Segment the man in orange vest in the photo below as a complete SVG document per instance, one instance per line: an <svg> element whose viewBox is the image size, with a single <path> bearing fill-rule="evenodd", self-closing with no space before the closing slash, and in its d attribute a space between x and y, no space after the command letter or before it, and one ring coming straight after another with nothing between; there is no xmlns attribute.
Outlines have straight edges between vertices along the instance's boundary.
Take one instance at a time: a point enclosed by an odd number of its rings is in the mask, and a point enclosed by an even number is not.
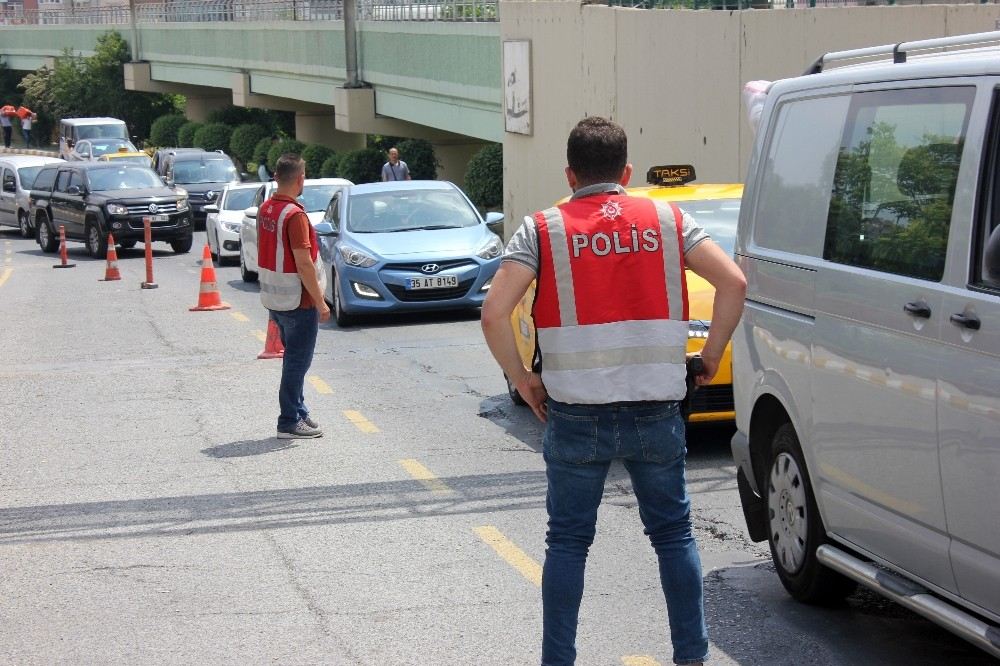
<svg viewBox="0 0 1000 666"><path fill-rule="evenodd" d="M566 177L574 196L567 203L535 214L513 235L482 310L482 327L492 354L546 428L542 444L547 476L548 544L543 571L542 666L573 665L586 558L596 530L597 513L611 460L620 458L630 474L644 528L658 557L661 585L666 596L674 663L700 665L708 656L700 560L692 531L685 482L685 428L679 405L686 392L687 298L684 269L689 268L716 287L712 325L702 353L705 371L695 381L708 384L717 372L725 348L742 313L746 282L738 267L687 214L672 206L625 194L633 167L627 163L627 138L622 128L607 119L592 117L582 120L568 136ZM541 366L540 376L522 365L509 317L533 280L537 280L534 315Z"/></svg>
<svg viewBox="0 0 1000 666"><path fill-rule="evenodd" d="M274 176L277 186L274 195L260 206L257 219L258 241L258 258L261 301L278 327L285 350L279 392L280 413L277 425L277 437L286 439L322 437L323 432L311 417L304 401L304 380L312 361L319 323L329 321L330 310L325 301L321 281L324 272L317 266L319 247L318 237L297 197L302 194L305 176L305 162L298 155L284 154L277 160Z"/></svg>

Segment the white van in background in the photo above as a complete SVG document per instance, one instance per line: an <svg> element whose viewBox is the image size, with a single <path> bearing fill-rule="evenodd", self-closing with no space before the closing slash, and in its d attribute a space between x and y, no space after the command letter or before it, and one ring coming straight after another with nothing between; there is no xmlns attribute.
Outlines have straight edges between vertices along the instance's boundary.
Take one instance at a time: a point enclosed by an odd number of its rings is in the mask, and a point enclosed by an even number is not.
<svg viewBox="0 0 1000 666"><path fill-rule="evenodd" d="M748 280L746 311L733 339L733 377L738 430L732 442L741 498L751 538L768 541L779 578L793 597L813 604L837 600L862 583L1000 657L1000 46L1000 31L826 54L803 76L774 83L767 93L744 192L735 255Z"/></svg>
<svg viewBox="0 0 1000 666"><path fill-rule="evenodd" d="M59 157L66 160L74 158L71 154L76 143L81 140L119 139L128 143L128 130L124 121L118 119L105 117L95 117L93 118L68 118L60 120L59 133Z"/></svg>

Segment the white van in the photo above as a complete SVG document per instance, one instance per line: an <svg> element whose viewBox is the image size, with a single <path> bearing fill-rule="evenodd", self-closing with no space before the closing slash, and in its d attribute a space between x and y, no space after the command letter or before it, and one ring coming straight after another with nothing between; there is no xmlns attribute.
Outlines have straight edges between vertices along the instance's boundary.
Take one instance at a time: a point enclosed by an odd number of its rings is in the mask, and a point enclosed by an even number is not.
<svg viewBox="0 0 1000 666"><path fill-rule="evenodd" d="M860 582L1000 656L1000 46L1000 31L826 54L803 76L774 83L767 94L742 202L735 256L749 280L745 315L733 339L733 368L737 431L732 443L741 497L751 538L768 541L779 578L794 598L819 604L845 596Z"/></svg>
<svg viewBox="0 0 1000 666"><path fill-rule="evenodd" d="M95 117L93 118L69 118L60 120L59 143L59 157L68 160L72 158L72 150L76 143L81 140L108 139L118 139L128 142L128 130L124 121L118 119L105 117Z"/></svg>

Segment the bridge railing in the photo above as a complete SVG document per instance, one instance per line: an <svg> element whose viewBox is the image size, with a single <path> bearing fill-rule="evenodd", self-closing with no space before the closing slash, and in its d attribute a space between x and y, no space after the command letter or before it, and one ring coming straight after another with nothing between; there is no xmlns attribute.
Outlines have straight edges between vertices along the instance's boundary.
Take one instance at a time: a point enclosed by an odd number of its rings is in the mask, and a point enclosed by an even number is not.
<svg viewBox="0 0 1000 666"><path fill-rule="evenodd" d="M343 0L167 0L137 4L135 10L135 23L281 21L306 21L343 20ZM358 18L364 20L387 21L498 21L498 0L357 0ZM98 7L94 8L22 9L0 9L0 24L62 25L69 24L123 25L133 22L129 7Z"/></svg>

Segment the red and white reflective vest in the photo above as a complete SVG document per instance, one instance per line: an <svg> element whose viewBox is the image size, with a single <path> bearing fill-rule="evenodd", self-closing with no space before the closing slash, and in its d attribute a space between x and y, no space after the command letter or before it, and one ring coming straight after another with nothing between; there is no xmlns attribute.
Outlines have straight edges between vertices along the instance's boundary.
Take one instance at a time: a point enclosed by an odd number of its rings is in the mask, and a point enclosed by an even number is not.
<svg viewBox="0 0 1000 666"><path fill-rule="evenodd" d="M260 294L262 303L267 309L279 311L288 311L297 309L301 302L303 287L298 274L292 250L289 246L286 222L297 213L305 213L304 208L297 202L272 197L263 203L258 210L257 223ZM310 251L313 262L317 262L318 252L318 236L310 223Z"/></svg>
<svg viewBox="0 0 1000 666"><path fill-rule="evenodd" d="M688 332L688 309L683 250L682 213L675 205L659 205L648 199L616 193L604 193L581 197L534 215L539 240L539 268L533 314L542 361L542 379L551 398L564 403L593 404L633 401L667 401L684 399L686 391L686 348Z"/></svg>

